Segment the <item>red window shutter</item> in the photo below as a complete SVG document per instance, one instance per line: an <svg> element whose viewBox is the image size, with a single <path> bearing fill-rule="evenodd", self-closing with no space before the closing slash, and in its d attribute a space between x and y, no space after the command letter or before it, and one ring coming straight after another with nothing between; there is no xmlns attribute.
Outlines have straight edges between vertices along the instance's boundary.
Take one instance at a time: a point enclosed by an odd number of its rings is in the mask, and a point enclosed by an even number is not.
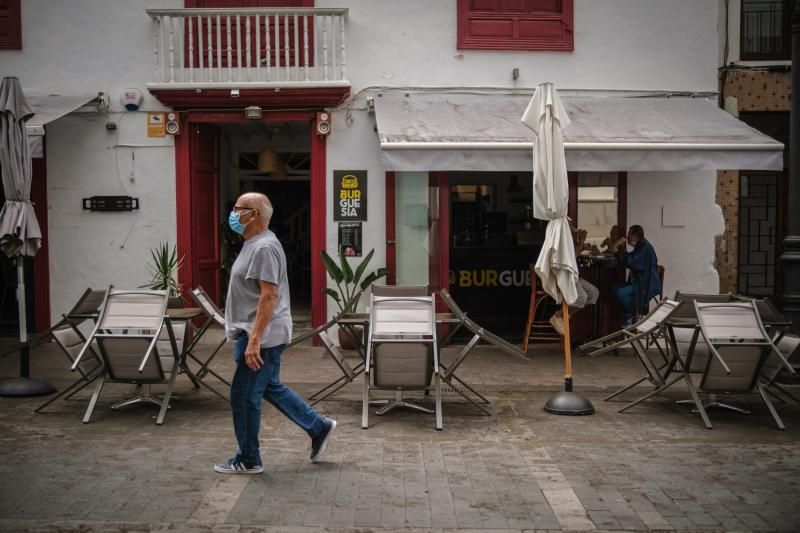
<svg viewBox="0 0 800 533"><path fill-rule="evenodd" d="M21 30L21 0L0 0L0 49L22 49Z"/></svg>
<svg viewBox="0 0 800 533"><path fill-rule="evenodd" d="M458 49L560 51L573 51L573 0L458 0Z"/></svg>

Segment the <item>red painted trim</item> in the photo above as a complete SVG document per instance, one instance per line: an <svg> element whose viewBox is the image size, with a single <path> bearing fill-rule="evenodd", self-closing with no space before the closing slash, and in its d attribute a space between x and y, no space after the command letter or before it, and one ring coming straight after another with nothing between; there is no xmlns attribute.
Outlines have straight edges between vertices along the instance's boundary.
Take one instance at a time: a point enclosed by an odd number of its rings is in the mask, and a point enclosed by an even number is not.
<svg viewBox="0 0 800 533"><path fill-rule="evenodd" d="M326 189L327 177L326 154L326 136L316 135L316 121L311 124L310 137L311 158L310 211L311 269L312 284L311 289L311 315L313 328L326 322L327 312L327 299L322 290L327 286L327 274L322 261L321 253L326 247Z"/></svg>
<svg viewBox="0 0 800 533"><path fill-rule="evenodd" d="M21 5L21 0L5 0L6 7L0 10L0 19L6 18L6 22L3 26L7 28L6 34L0 34L0 49L22 49Z"/></svg>
<svg viewBox="0 0 800 533"><path fill-rule="evenodd" d="M619 235L623 236L627 234L627 172L620 172L618 175L618 211L617 216Z"/></svg>
<svg viewBox="0 0 800 533"><path fill-rule="evenodd" d="M231 97L231 89L168 89L154 88L148 89L161 103L176 110L193 109L218 109L222 108L243 110L245 106L256 105L264 109L309 108L315 109L339 106L350 94L350 87L322 87L284 88L279 88L239 89L239 97ZM231 84L231 88L235 88L235 84Z"/></svg>
<svg viewBox="0 0 800 533"><path fill-rule="evenodd" d="M277 8L292 7L314 7L314 0L184 0L184 8L235 8L239 7L248 8L254 8L261 7L266 8L273 7Z"/></svg>
<svg viewBox="0 0 800 533"><path fill-rule="evenodd" d="M438 235L440 252L439 271L439 289L446 288L449 290L449 262L450 240L450 208L449 177L446 172L439 172L438 177L439 189L438 187L439 201L439 233Z"/></svg>
<svg viewBox="0 0 800 533"><path fill-rule="evenodd" d="M457 7L457 49L492 50L560 51L574 51L574 11L573 0L562 0L562 14L550 13L529 13L523 14L512 11L506 12L501 9L495 12L475 10L471 9L472 0L458 0ZM562 36L522 37L518 36L518 27L520 22L526 20L532 22L554 22L562 24ZM470 30L470 22L471 18L479 18L487 23L495 19L498 23L512 21L514 35L505 36L499 35L471 35Z"/></svg>
<svg viewBox="0 0 800 533"><path fill-rule="evenodd" d="M568 187L569 191L568 208L568 217L572 220L574 225L578 226L579 223L578 218L578 172L568 172Z"/></svg>
<svg viewBox="0 0 800 533"><path fill-rule="evenodd" d="M183 257L183 261L177 277L188 297L188 291L195 287L193 282L192 267L194 260L191 243L191 181L190 177L191 167L190 124L183 124L181 128L182 133L175 137L176 183L176 214L177 236L177 248L179 257ZM190 296L187 301L192 301Z"/></svg>
<svg viewBox="0 0 800 533"><path fill-rule="evenodd" d="M50 285L49 262L48 227L47 177L46 158L33 158L32 163L33 173L32 177L31 198L42 235L42 246L33 259L33 271L34 327L36 332L40 332L50 327ZM45 146L42 151L46 154Z"/></svg>
<svg viewBox="0 0 800 533"><path fill-rule="evenodd" d="M386 259L386 267L389 271L386 277L386 283L389 285L396 285L397 274L396 247L396 219L395 196L395 172L388 170L385 174L385 205L386 245L385 249Z"/></svg>
<svg viewBox="0 0 800 533"><path fill-rule="evenodd" d="M438 208L435 212L430 213L430 217L436 217L438 223L435 232L431 237L432 251L429 261L429 280L431 290L438 293L442 288L449 288L450 214L450 204L449 181L447 172L430 172L429 177L429 184ZM447 312L446 306L443 301L437 298L437 312Z"/></svg>
<svg viewBox="0 0 800 533"><path fill-rule="evenodd" d="M244 115L237 110L231 110L227 111L196 111L184 112L181 119L186 123L220 123L253 122L244 118ZM310 121L316 117L316 112L312 111L268 111L262 116L261 122Z"/></svg>

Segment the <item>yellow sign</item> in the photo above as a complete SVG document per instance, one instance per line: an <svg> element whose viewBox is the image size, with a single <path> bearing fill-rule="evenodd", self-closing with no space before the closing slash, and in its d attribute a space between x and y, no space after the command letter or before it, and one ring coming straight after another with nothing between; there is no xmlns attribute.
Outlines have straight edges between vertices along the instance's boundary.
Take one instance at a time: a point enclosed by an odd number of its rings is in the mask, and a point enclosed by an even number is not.
<svg viewBox="0 0 800 533"><path fill-rule="evenodd" d="M352 175L347 175L342 177L341 184L342 189L354 189L358 188L358 180L356 176Z"/></svg>
<svg viewBox="0 0 800 533"><path fill-rule="evenodd" d="M162 137L166 136L165 119L165 113L161 112L147 112L147 133L148 137Z"/></svg>

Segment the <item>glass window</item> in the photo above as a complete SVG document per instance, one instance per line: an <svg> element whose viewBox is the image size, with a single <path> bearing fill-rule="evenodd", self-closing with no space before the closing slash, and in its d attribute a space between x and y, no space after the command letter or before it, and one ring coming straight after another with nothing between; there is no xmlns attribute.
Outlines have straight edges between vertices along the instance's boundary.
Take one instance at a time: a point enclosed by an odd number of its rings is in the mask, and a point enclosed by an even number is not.
<svg viewBox="0 0 800 533"><path fill-rule="evenodd" d="M396 285L427 285L429 281L429 223L428 219L429 179L427 172L397 172L395 182L396 236Z"/></svg>
<svg viewBox="0 0 800 533"><path fill-rule="evenodd" d="M599 251L606 251L610 240L616 240L619 236L618 226L619 192L619 178L617 173L597 173L583 172L578 174L577 207L577 222L579 227L587 232L586 242L597 247Z"/></svg>
<svg viewBox="0 0 800 533"><path fill-rule="evenodd" d="M778 60L791 58L790 0L742 0L741 7L741 30L740 55L743 60Z"/></svg>

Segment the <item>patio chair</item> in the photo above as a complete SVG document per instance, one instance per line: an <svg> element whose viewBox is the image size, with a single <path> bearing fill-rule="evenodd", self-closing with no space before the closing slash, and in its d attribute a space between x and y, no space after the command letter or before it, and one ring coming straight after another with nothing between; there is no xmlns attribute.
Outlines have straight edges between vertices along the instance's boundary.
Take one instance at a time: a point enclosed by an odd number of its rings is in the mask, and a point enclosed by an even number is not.
<svg viewBox="0 0 800 533"><path fill-rule="evenodd" d="M441 365L444 371L441 380L450 385L453 390L488 415L492 413L483 406L490 404L489 400L457 376L456 372L476 345L482 340L502 350L507 353L526 361L530 361L526 353L502 338L486 330L470 319L467 315L454 300L447 290L443 289L438 293L455 318L454 326L442 342L443 347L462 326L474 334L452 362L448 365ZM473 394L478 401L474 400L452 383L454 379L466 390Z"/></svg>
<svg viewBox="0 0 800 533"><path fill-rule="evenodd" d="M370 316L364 375L362 414L362 428L367 429L371 390L394 390L397 398L376 413L383 414L397 407L403 406L427 412L431 411L403 399L403 392L413 390L424 391L433 389L435 396L435 429L442 430L441 387L434 301L434 296L378 296L372 291L370 303Z"/></svg>
<svg viewBox="0 0 800 533"><path fill-rule="evenodd" d="M89 346L76 370L81 376L65 389L36 408L34 412L38 413L60 398L68 399L94 381L103 373L103 363L93 347ZM71 366L86 343L86 339L79 329L74 324L65 324L52 330L51 334L56 344L69 360Z"/></svg>
<svg viewBox="0 0 800 533"><path fill-rule="evenodd" d="M665 299L660 301L650 313L633 324L624 328L617 332L585 344L579 347L580 351L591 357L595 357L604 353L614 351L624 346L630 346L645 370L645 374L639 379L604 398L605 402L648 380L658 387L662 386L668 373L670 359L658 341L665 337L665 323L672 318L683 304L669 299ZM656 347L655 351L647 348L648 343Z"/></svg>
<svg viewBox="0 0 800 533"><path fill-rule="evenodd" d="M679 378L685 381L697 410L708 430L712 427L706 411L706 405L700 398L699 393L716 394L746 394L759 393L779 428L786 429L759 379L763 365L772 353L793 374L793 369L771 341L760 319L754 301L739 301L704 303L695 301L694 305L699 325L699 334L707 345L709 354L706 360L705 367L697 385L693 382L690 371L694 351L690 349ZM623 411L660 392L672 384L668 384L624 407Z"/></svg>
<svg viewBox="0 0 800 533"><path fill-rule="evenodd" d="M60 329L68 325L80 326L84 322L88 320L96 320L99 313L99 309L103 302L105 295L105 290L94 290L88 287L78 299L71 309L62 315L62 319L57 322L47 329L32 336L24 343L18 343L3 353L0 357L4 357L19 350L23 347L27 346L32 349L50 340L55 330Z"/></svg>
<svg viewBox="0 0 800 533"><path fill-rule="evenodd" d="M782 402L787 398L791 399L796 403L800 404L800 399L777 382L778 377L784 372L785 367L781 359L772 353L762 366L760 378L767 392ZM794 368L797 363L800 362L800 337L793 335L785 335L776 343L774 343L789 364Z"/></svg>
<svg viewBox="0 0 800 533"><path fill-rule="evenodd" d="M191 290L192 297L196 303L203 311L207 318L203 324L197 329L191 342L186 348L186 357L190 358L200 365L199 370L193 374L202 381L209 373L230 388L230 382L213 370L210 366L216 356L226 342L227 338L223 335L221 340L217 343L208 357L203 361L193 353L193 350L208 331L210 327L215 326L224 330L225 319L223 311L217 307L202 287L198 287Z"/></svg>
<svg viewBox="0 0 800 533"><path fill-rule="evenodd" d="M100 377L82 422L89 423L104 384L108 382L140 385L167 384L163 399L159 400L147 394L115 404L112 409L143 402L157 404L160 408L156 423L162 425L174 385L179 363L174 330L167 322L171 347L169 355L160 352L158 346L160 333L165 324L168 295L167 291L139 290L114 290L111 286L106 295L98 322L72 366L73 370L79 366L93 342L97 342L97 349L104 365L104 372Z"/></svg>

